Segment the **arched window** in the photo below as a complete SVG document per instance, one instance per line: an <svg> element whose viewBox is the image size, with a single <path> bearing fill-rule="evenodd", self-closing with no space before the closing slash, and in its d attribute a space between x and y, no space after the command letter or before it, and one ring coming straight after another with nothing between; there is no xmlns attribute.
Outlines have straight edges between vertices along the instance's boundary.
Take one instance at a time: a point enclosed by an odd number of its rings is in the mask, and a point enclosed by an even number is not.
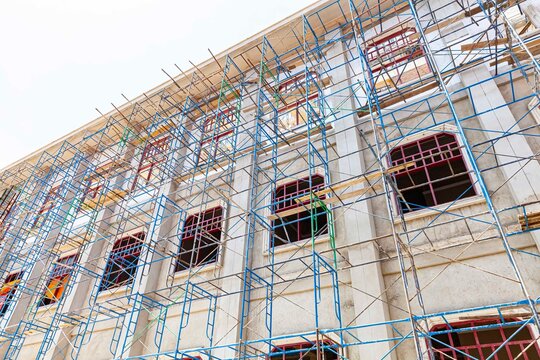
<svg viewBox="0 0 540 360"><path fill-rule="evenodd" d="M0 289L0 316L3 316L7 311L9 307L16 292L18 286L22 277L23 272L17 272L8 275L4 283Z"/></svg>
<svg viewBox="0 0 540 360"><path fill-rule="evenodd" d="M61 195L61 188L59 184L50 188L46 196L43 204L38 212L33 225L33 228L37 228L41 227L44 223L47 217L49 210L50 210L59 203L64 200Z"/></svg>
<svg viewBox="0 0 540 360"><path fill-rule="evenodd" d="M221 239L223 216L223 207L216 207L200 213L188 216L184 224L179 253L176 264L176 271L179 271L202 265L216 262L218 257L218 252Z"/></svg>
<svg viewBox="0 0 540 360"><path fill-rule="evenodd" d="M328 221L326 211L323 207L317 207L313 209L314 222L312 228L311 211L308 209L311 207L309 199L302 202L295 201L299 198L308 194L322 189L325 185L325 181L323 177L319 175L315 175L310 178L308 177L285 184L278 187L273 195L273 214L278 216L278 219L272 221L273 233L273 246L277 246L312 238L312 232L314 236L328 233Z"/></svg>
<svg viewBox="0 0 540 360"><path fill-rule="evenodd" d="M240 106L232 104L222 109L217 109L215 113L209 114L203 118L201 130L202 136L198 150L198 165L202 166L206 164L210 161L215 161L232 151L234 147L234 135L236 127L240 117Z"/></svg>
<svg viewBox="0 0 540 360"><path fill-rule="evenodd" d="M49 305L60 300L64 293L72 273L73 267L77 260L78 254L73 254L75 255L66 256L59 259L54 263L52 271L44 294L39 302L39 306Z"/></svg>
<svg viewBox="0 0 540 360"><path fill-rule="evenodd" d="M294 344L288 344L275 347L267 358L269 360L315 360L319 359L332 360L336 360L340 359L337 345L330 342L320 342L319 348L320 354L319 358L317 355L317 342L305 342Z"/></svg>
<svg viewBox="0 0 540 360"><path fill-rule="evenodd" d="M420 139L395 148L390 152L391 165L396 166L408 163L414 163L413 167L409 166L393 174L399 193L398 198L401 211L405 213L454 201L463 198L474 196L476 192L462 153L460 145L455 136L449 133L440 133L435 135Z"/></svg>
<svg viewBox="0 0 540 360"><path fill-rule="evenodd" d="M140 184L144 185L154 180L158 175L160 171L160 165L166 161L170 147L170 136L164 136L156 140L149 141L144 148L132 188L135 189L139 183Z"/></svg>
<svg viewBox="0 0 540 360"><path fill-rule="evenodd" d="M137 266L145 236L144 232L138 233L124 237L116 241L114 245L106 265L104 274L100 286L100 291L111 289L132 283L134 277L136 273Z"/></svg>
<svg viewBox="0 0 540 360"><path fill-rule="evenodd" d="M309 72L307 80L305 71L285 79L278 84L277 89L277 93L275 96L275 104L278 114L278 126L281 131L288 131L304 125L308 122L308 114L315 112L319 116L321 113L319 107L319 89L313 84L320 82L318 74L314 72ZM325 86L321 82L320 86Z"/></svg>
<svg viewBox="0 0 540 360"><path fill-rule="evenodd" d="M454 359L469 359L463 353L468 354L470 358L499 360L506 359L517 359L519 354L521 359L540 359L540 351L536 340L528 326L522 327L518 325L503 326L500 319L483 319L436 325L431 330L432 334L431 346L434 351L435 359L439 360ZM495 350L504 344L502 348L494 354Z"/></svg>

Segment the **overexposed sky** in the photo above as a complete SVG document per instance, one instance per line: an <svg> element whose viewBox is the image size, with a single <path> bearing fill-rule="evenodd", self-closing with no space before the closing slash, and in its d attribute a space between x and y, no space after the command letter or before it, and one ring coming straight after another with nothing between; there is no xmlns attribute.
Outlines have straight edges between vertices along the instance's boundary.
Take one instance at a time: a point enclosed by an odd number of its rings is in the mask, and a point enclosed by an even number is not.
<svg viewBox="0 0 540 360"><path fill-rule="evenodd" d="M210 57L208 49L216 54L314 2L310 0L97 0L90 1L71 0L0 0L0 169L99 116L96 107L104 114L112 109L111 102L117 105L125 102L120 94L133 98L168 79L161 69L174 76L178 74L175 63L184 70L190 67L189 60L196 64Z"/></svg>

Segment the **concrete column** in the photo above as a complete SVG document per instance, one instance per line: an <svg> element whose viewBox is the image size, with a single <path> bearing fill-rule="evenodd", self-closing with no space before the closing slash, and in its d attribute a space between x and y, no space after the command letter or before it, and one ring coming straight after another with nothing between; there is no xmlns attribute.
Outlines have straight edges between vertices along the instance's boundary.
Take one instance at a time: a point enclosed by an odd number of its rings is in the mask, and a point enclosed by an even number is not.
<svg viewBox="0 0 540 360"><path fill-rule="evenodd" d="M495 140L501 134L512 129L519 130L519 125L516 119L508 107L497 85L494 80L488 80L477 85L473 85L491 77L489 71L483 64L474 68L461 73L461 79L465 86L470 86L470 100L474 105L475 110L479 113L486 112L477 116L484 133L488 138L495 141L493 147L498 163L502 165L499 169L508 181L508 186L517 204L523 204L528 202L540 200L540 190L538 186L540 182L540 164L534 158L534 154L525 138L519 135L512 135ZM530 232L539 248L540 250L540 233ZM490 109L500 107L495 110L490 111ZM519 159L526 159L517 161Z"/></svg>
<svg viewBox="0 0 540 360"><path fill-rule="evenodd" d="M233 276L243 272L246 265L245 251L248 234L248 211L250 204L250 183L252 174L252 157L247 155L239 158L236 163L232 186L236 193L232 195L228 211L229 217L227 233L228 240L226 245L223 249L222 277L224 278L221 286L224 293L233 294L218 298L217 305L214 339L215 346L239 343L239 325L242 314L242 295L243 283L242 276ZM242 123L239 125L237 143L248 148L253 144L256 110L242 111ZM213 355L219 358L235 358L235 349L226 348L214 349ZM243 108L253 108L253 103L248 97L243 104Z"/></svg>
<svg viewBox="0 0 540 360"><path fill-rule="evenodd" d="M100 258L109 243L105 241L97 241L93 238L86 241L93 241L79 255L77 263L88 271L78 270L69 281L75 283L74 287L70 293L66 293L64 298L60 300L64 303L62 307L64 313L75 315L82 309L89 305L89 298L91 290L99 279L92 275L92 272L99 271L99 263L94 260ZM73 349L70 336L75 327L73 325L54 329L48 336L52 337L52 346L42 359L47 360L65 358L69 358L70 353ZM115 205L111 205L110 207L103 209L97 217L95 222L99 225L96 232L98 235L106 233L111 223L114 223L114 213ZM87 321L85 317L81 317L81 322Z"/></svg>
<svg viewBox="0 0 540 360"><path fill-rule="evenodd" d="M470 87L470 100L476 113L480 114L477 118L485 135L489 139L494 140L506 131L519 130L519 124L508 106L495 81L492 77L486 65L478 65L473 68L464 71L458 74L464 87ZM504 164L498 167L508 182L508 186L517 204L540 200L540 191L537 186L540 182L540 164L535 160L530 160L515 161L520 158L525 159L531 158L534 154L528 143L521 135L512 135L495 140L493 148L499 164ZM475 35L486 29L489 25L486 21L482 21L479 26L467 26L468 35ZM444 39L440 38L430 44L430 48L445 48ZM442 69L449 64L447 59L435 56L438 67ZM540 250L540 234L531 231L531 234ZM431 0L436 7L442 5L444 0ZM430 37L437 36L437 33L432 33ZM461 59L457 58L455 63L459 63Z"/></svg>
<svg viewBox="0 0 540 360"><path fill-rule="evenodd" d="M370 202L365 200L357 202L337 216L343 216L343 223L348 225L338 231L338 242L342 241L348 245L348 257L351 264L351 280L353 288L361 291L353 290L354 314L358 315L354 323L360 325L388 321L389 313L385 295L385 286L379 259L379 253L377 248L371 240L376 236L375 228L373 222ZM344 180L365 174L366 170L361 150L363 146L355 122L355 115L351 114L334 122L337 150L339 157L338 164L340 173ZM350 80L344 42L338 41L328 51L329 67L334 68L329 73L332 78L333 87L332 91L333 95L329 100L336 118L344 116L356 107L349 86ZM370 345L363 345L358 347L359 354L361 359L379 359L393 347L392 342L381 342ZM375 326L357 330L358 339L362 341L392 338L392 332L387 326ZM340 38L340 33L335 33L327 39ZM364 185L357 185L349 191L361 189ZM368 265L357 266L364 263Z"/></svg>
<svg viewBox="0 0 540 360"><path fill-rule="evenodd" d="M517 120L509 108L495 81L492 77L486 65L479 65L460 73L461 82L466 87L470 86L470 98L476 113L482 113L477 117L486 136L490 139L496 139L503 133L512 129L518 130ZM534 190L540 182L540 164L534 160L525 165L526 160L500 167L506 179L510 179L510 187L516 201L522 203L539 199L539 190ZM523 137L516 135L498 139L493 148L498 158L498 164L508 163L520 158L529 158L533 155L533 151ZM485 30L489 24L484 21L478 26L467 26L468 35L475 35ZM430 48L446 48L443 38L430 43ZM436 56L437 65L442 69L450 63L446 60L442 61ZM432 0L435 6L440 6L447 0ZM533 0L530 5L535 7L539 0ZM432 33L431 37L436 37L438 33ZM461 59L457 59L456 63L459 63Z"/></svg>
<svg viewBox="0 0 540 360"><path fill-rule="evenodd" d="M165 252L165 247L168 243L160 243L158 239L167 238L171 230L175 228L174 223L177 219L174 215L177 210L172 201L166 196L174 194L175 185L171 182L161 187L158 195L155 200L155 207L152 216L153 221L149 226L149 231L145 239L146 246L142 249L139 261L148 260L144 263L139 265L133 283L130 300L132 305L131 314L127 314L123 320L119 344L116 350L115 358L121 358L139 355L143 353L144 349L143 345L139 339L144 340L144 336L140 337L140 333L144 331L149 319L149 312L145 310L143 304L139 301L138 296L158 289L160 277L167 273L170 261L159 261ZM155 225L155 232L152 231Z"/></svg>
<svg viewBox="0 0 540 360"><path fill-rule="evenodd" d="M72 290L61 299L63 313L76 314L89 305L89 298L92 289L99 280L94 273L99 271L99 261L94 261L101 257L105 249L110 244L106 241L95 241L96 236L86 241L91 243L87 245L83 245L83 250L79 255L77 263L80 267L86 269L77 271L73 275L69 282L74 284ZM51 340L52 345L42 359L48 360L64 358L68 358L73 349L70 337L71 332L74 330L75 326L64 326L66 327L57 328L52 332L48 334ZM94 222L97 227L95 233L99 238L103 234L107 234L112 224L116 222L118 216L116 203L113 203L99 211ZM110 179L110 184L114 184L114 188L124 185L126 174L120 174ZM82 323L87 319L81 318Z"/></svg>
<svg viewBox="0 0 540 360"><path fill-rule="evenodd" d="M145 241L146 246L142 249L139 262L146 261L138 266L133 283L130 300L133 306L132 311L123 320L120 338L120 342L117 347L115 357L120 358L140 355L145 351L142 341L147 337L139 335L145 330L151 315L144 309L144 305L140 301L140 295L149 293L159 289L160 279L168 274L170 262L166 260L159 261L166 254L174 253L177 249L172 242L160 242L160 239L167 238L176 227L179 209L174 203L177 187L176 182L170 180L161 186L155 198L155 203L152 218ZM166 161L170 168L175 168L169 173L165 175L174 176L182 173L188 158L193 155L189 148L192 138L183 132L188 129L184 128L172 139L171 148L175 150L170 153ZM192 121L186 118L182 118L185 122Z"/></svg>

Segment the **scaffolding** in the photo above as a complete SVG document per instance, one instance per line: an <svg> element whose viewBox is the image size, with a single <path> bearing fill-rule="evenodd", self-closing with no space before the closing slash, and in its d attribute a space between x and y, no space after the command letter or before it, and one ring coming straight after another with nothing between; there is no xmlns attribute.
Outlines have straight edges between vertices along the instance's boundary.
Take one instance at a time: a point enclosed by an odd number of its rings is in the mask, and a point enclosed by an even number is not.
<svg viewBox="0 0 540 360"><path fill-rule="evenodd" d="M539 60L540 22L527 1L393 0L323 0L228 51L179 74L147 94L116 108L81 130L0 172L0 266L3 282L0 292L0 350L6 359L112 358L117 359L473 359L540 358L539 278L540 214L540 133ZM478 334L500 331L501 339L483 344ZM476 337L467 347L464 336Z"/></svg>

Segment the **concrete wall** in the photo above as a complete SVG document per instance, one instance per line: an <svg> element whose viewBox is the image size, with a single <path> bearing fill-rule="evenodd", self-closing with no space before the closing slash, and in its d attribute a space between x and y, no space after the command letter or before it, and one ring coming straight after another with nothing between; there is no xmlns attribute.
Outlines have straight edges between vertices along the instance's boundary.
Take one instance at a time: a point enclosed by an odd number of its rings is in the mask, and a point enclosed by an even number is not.
<svg viewBox="0 0 540 360"><path fill-rule="evenodd" d="M389 215L385 196L378 196L349 211L338 209L334 211L342 325L360 325L408 318L407 305L393 231L409 244L415 259L416 272L426 313L433 313L507 302L523 298L522 290L517 282L502 241L495 228L480 186L475 185L477 196L459 201L450 208L444 204L432 209L409 213L400 220ZM170 257L139 273L134 285L97 296L95 292L96 277L88 276L69 294L69 305L64 311L87 308L86 298L98 297L95 303L121 311L133 305L124 295L145 292L158 301L166 297L175 301L168 309L160 351L205 347L210 343L205 334L209 307L207 299L193 301L187 324L179 338L180 321L183 309L183 289L166 289L192 281L211 293L219 293L223 299L216 308L215 344L261 339L269 335L265 325L265 288L253 290L244 340L238 338L238 331L230 323L241 319L240 301L241 283L224 280L238 268L237 262L245 248L249 202L243 196L241 206L224 197L220 189L227 189L229 180L243 189L242 196L247 195L249 175L237 170L252 169L249 156L245 161L231 168L232 178L226 177L226 171L212 175L206 184L201 180L188 187L164 185L154 193L172 198L177 206L190 214L219 205L224 206L223 244L218 262L190 272L172 274L174 256L169 253L178 247L180 213L176 214L169 223L160 225L158 241L159 255ZM263 279L275 282L273 302L272 336L281 336L321 329L340 327L334 312L334 292L331 276L321 275L320 303L315 303L311 240L280 246L272 256L268 251L269 232L259 220L250 254L250 266ZM371 145L375 141L369 118L352 115L329 127L326 142L314 141L315 149L328 148L328 174L332 183L378 169L378 162L356 130L361 130ZM441 131L459 133L446 98L439 95L420 105L414 104L423 94L405 104L401 103L384 110L382 120L387 126L396 121L403 129L412 129L407 137L393 130L387 133L387 140L394 145ZM458 116L463 119L465 141L473 145L472 152L477 156L490 147L488 132L482 130L496 117L509 113L519 121L516 129L526 129L527 134L540 135L537 123L528 106L531 99L524 99L487 114L475 115L476 104L466 92L452 94L452 103ZM506 170L495 166L507 150L513 154L512 141L498 145L496 155L490 149L476 160L496 209L503 209L532 198L540 191L536 182L529 193L522 191ZM259 158L262 169L259 175L260 190L263 194L262 219L270 214L271 195L268 178L277 178L281 182L306 177L309 173L305 138L277 148L276 168L272 168L269 155L262 153ZM149 232L157 206L147 205L142 212L125 215L112 206L98 218L111 227L110 238L95 241L89 250L100 260L86 259L97 274L102 273L116 235L142 228ZM109 359L114 356L109 350L115 331L122 331L130 323L127 315L111 321L101 314L78 352L78 359ZM158 351L154 339L158 330L158 309L143 309L136 327L142 335L132 339L138 346L120 356L149 354ZM524 253L514 253L529 292L536 298L540 293L540 258ZM514 80L513 87L503 78L488 84L505 103L533 92L524 78ZM347 356L352 359L373 359L390 350L394 344L388 343L347 348ZM345 342L371 339L398 334L382 325L379 329L359 329L345 335ZM538 239L526 233L510 237L511 247L533 254L538 254ZM22 359L35 357L44 336L29 334L18 357ZM79 327L74 325L61 330L51 351L59 358L68 344L62 337L73 339ZM328 235L316 239L314 249L330 264L334 262ZM334 79L360 79L358 64L349 69L339 68L328 74ZM410 359L415 357L413 341L405 341L396 349L394 359ZM540 152L540 138L516 136L511 136L533 154ZM508 229L516 226L516 212L507 212L500 215L501 224ZM455 79L448 87L452 91L468 85L471 78ZM335 57L343 56L345 44L335 44ZM312 171L325 176L323 164L313 164ZM398 213L393 193L388 200L391 211ZM422 313L417 300L410 302L414 314ZM397 329L406 334L410 325L396 325ZM413 271L406 271L408 283L414 282ZM235 254L227 247L236 240ZM38 312L37 318L47 322L45 314ZM480 75L493 70L481 68ZM348 106L360 106L353 99ZM274 274L268 270L274 261ZM252 109L245 116L255 117ZM404 233L403 219L406 223L407 237ZM532 160L535 170L539 160ZM234 303L229 309L227 301Z"/></svg>

